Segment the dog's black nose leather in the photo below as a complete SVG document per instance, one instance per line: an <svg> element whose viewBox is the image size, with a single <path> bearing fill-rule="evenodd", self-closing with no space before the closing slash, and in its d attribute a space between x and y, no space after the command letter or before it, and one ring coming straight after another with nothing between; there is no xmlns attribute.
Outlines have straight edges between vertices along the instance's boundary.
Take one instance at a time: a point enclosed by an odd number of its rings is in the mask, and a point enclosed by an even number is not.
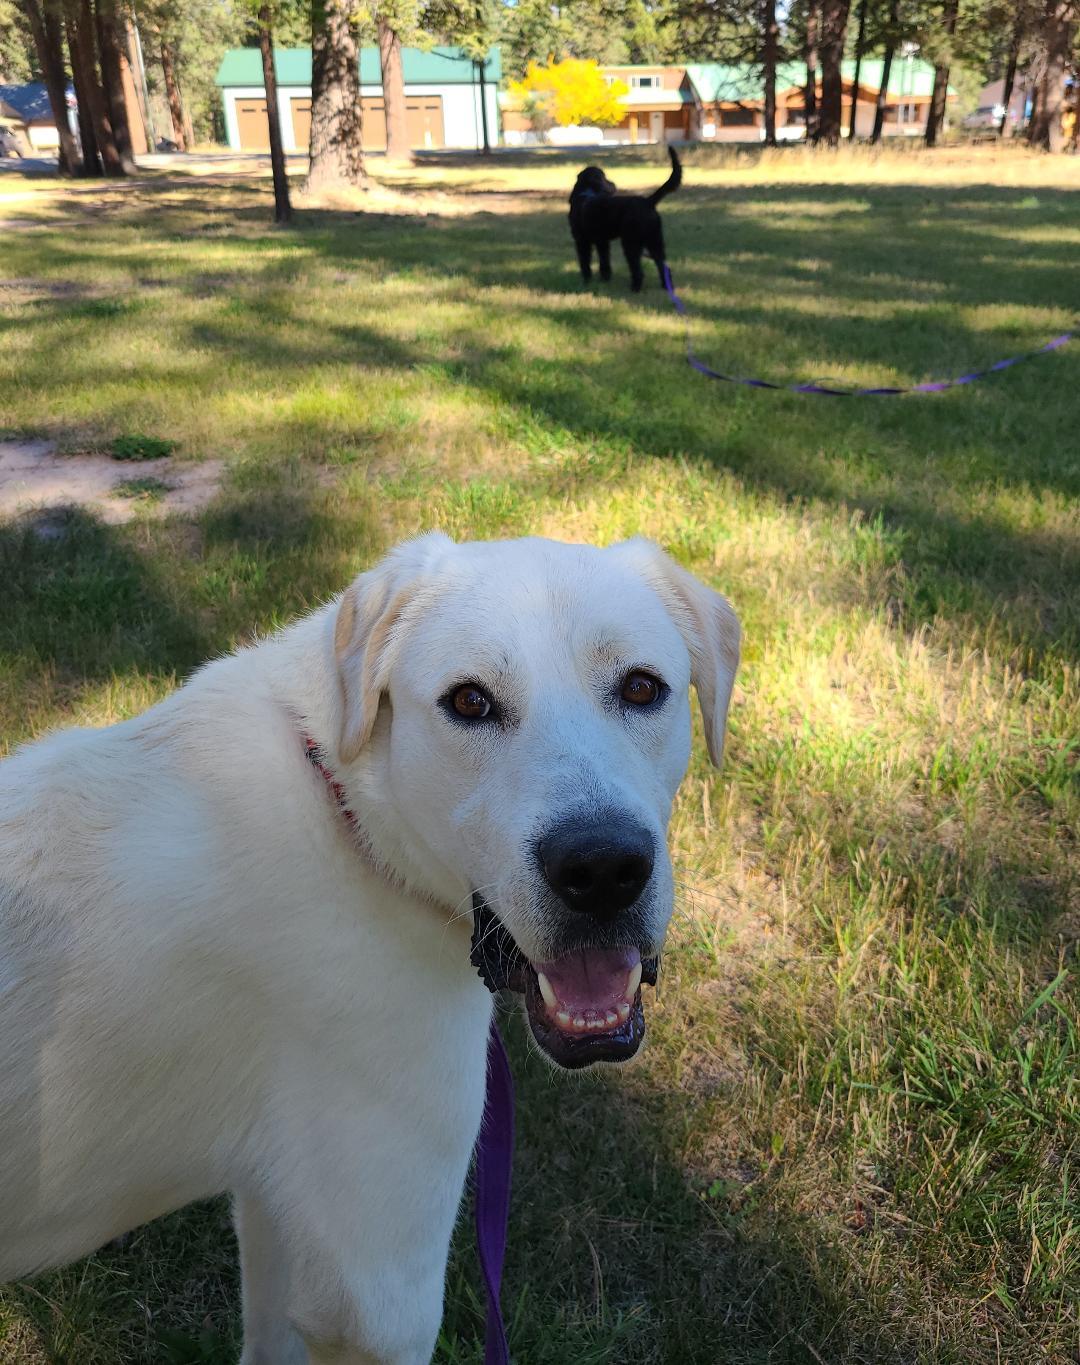
<svg viewBox="0 0 1080 1365"><path fill-rule="evenodd" d="M652 835L645 828L625 820L606 819L594 822L565 821L547 832L537 845L538 858L547 883L569 909L601 919L608 919L630 906L638 899L652 875L655 849Z"/></svg>

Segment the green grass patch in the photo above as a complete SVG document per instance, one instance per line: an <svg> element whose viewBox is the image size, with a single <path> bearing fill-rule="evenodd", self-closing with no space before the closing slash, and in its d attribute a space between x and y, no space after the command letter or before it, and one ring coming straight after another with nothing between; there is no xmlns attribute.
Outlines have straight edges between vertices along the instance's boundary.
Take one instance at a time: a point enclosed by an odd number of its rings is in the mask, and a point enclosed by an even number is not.
<svg viewBox="0 0 1080 1365"><path fill-rule="evenodd" d="M145 435L122 435L114 438L109 445L109 453L117 460L145 461L163 458L171 454L176 447L176 442L167 439Z"/></svg>
<svg viewBox="0 0 1080 1365"><path fill-rule="evenodd" d="M170 485L163 481L152 477L127 479L113 486L112 492L114 496L149 504L159 503L170 489Z"/></svg>
<svg viewBox="0 0 1080 1365"><path fill-rule="evenodd" d="M168 431L184 454L227 462L222 492L204 513L113 527L74 512L51 540L20 520L0 526L0 730L9 746L61 723L108 724L161 698L201 661L314 606L401 537L438 526L461 538L532 534L600 542L645 533L731 596L744 621L746 647L723 774L709 768L700 735L672 823L679 900L645 1057L619 1075L553 1080L507 1023L519 1081L520 1137L505 1293L521 1365L902 1365L1074 1361L1080 1334L1078 1018L1080 1014L1080 474L1075 413L1080 347L1073 346L971 388L935 397L836 402L711 385L684 366L682 327L654 282L633 299L618 263L612 285L580 290L564 219L577 158L547 151L535 157L429 160L394 183L446 196L414 214L302 210L292 231L271 229L267 182L134 185L103 219L57 185L29 191L43 226L5 242L5 267L25 288L0 302L0 426L95 449L135 432ZM973 370L1068 329L1080 279L1076 159L974 153L815 156L691 152L683 191L664 204L666 239L698 353L722 369L786 380L830 377L852 385L907 383ZM237 1286L227 1212L220 1201L172 1216L78 1265L0 1293L0 1360L122 1365L237 1357ZM463 1222L453 1253L438 1365L478 1365L483 1321L469 1229ZM617 184L659 184L661 164L628 150L602 156ZM153 281L154 306L86 313L87 297L139 301Z"/></svg>

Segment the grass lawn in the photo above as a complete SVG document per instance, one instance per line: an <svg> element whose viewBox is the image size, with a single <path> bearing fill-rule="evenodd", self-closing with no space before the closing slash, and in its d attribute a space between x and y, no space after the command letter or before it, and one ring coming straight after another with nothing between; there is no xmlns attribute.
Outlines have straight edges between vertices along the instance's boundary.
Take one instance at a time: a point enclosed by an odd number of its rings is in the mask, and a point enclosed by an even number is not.
<svg viewBox="0 0 1080 1365"><path fill-rule="evenodd" d="M146 707L206 657L315 605L400 538L436 526L460 538L535 534L602 542L642 532L733 599L746 641L724 773L709 769L700 736L672 826L681 893L644 1059L616 1076L556 1077L526 1051L518 1018L506 1022L520 1085L520 1131L506 1295L519 1365L815 1365L1075 1361L1080 1351L1080 1107L1077 1082L1080 944L1080 343L972 388L924 398L841 401L710 384L684 366L681 328L654 280L634 299L619 259L613 285L582 292L575 277L564 203L579 157L541 156L434 160L398 178L384 213L304 208L290 231L272 229L266 180L155 175L119 188L0 179L0 428L57 439L73 460L127 436L175 441L175 460L226 462L220 495L198 516L162 515L151 463L122 465L141 495L123 527L74 511L43 536L24 519L0 527L0 751L62 723L105 724ZM813 156L796 149L772 158L690 155L684 189L663 209L671 261L699 353L718 368L785 379L899 384L961 373L1037 345L1072 324L1080 291L1080 161L969 153ZM0 1292L2 1365L234 1362L238 1337L236 1273L225 1208L211 1203L143 1229L82 1264ZM463 1220L452 1263L439 1365L479 1363L481 1319L469 1227ZM664 167L621 153L608 170L622 185L656 185Z"/></svg>

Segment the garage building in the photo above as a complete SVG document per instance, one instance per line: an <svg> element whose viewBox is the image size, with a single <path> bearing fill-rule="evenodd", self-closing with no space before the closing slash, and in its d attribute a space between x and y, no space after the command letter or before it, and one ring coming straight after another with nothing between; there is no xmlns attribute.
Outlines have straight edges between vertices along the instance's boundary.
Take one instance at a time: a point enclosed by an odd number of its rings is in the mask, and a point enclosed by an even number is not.
<svg viewBox="0 0 1080 1365"><path fill-rule="evenodd" d="M484 146L479 65L458 47L438 46L425 50L404 46L402 51L407 123L411 146L417 149L458 148L475 149ZM269 144L260 50L245 48L226 51L214 80L222 90L226 139L233 150L267 151ZM287 151L307 151L310 122L311 98L311 48L277 49L275 67L283 142ZM365 150L385 149L385 122L378 48L373 46L360 49L360 97L363 113L363 139ZM487 113L489 141L493 146L498 140L497 85L502 73L498 47L490 49L483 70L483 98Z"/></svg>

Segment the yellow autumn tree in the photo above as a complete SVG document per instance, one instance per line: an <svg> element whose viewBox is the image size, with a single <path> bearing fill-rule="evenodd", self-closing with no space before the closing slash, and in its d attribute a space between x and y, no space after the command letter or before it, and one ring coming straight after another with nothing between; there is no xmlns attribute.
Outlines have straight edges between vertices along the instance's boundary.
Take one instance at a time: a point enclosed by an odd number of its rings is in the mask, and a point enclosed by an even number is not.
<svg viewBox="0 0 1080 1365"><path fill-rule="evenodd" d="M562 61L551 61L543 66L531 62L524 79L510 84L511 95L520 101L526 114L537 127L562 126L586 124L608 126L620 123L626 111L618 102L629 88L621 81L606 82L596 61L569 58Z"/></svg>

